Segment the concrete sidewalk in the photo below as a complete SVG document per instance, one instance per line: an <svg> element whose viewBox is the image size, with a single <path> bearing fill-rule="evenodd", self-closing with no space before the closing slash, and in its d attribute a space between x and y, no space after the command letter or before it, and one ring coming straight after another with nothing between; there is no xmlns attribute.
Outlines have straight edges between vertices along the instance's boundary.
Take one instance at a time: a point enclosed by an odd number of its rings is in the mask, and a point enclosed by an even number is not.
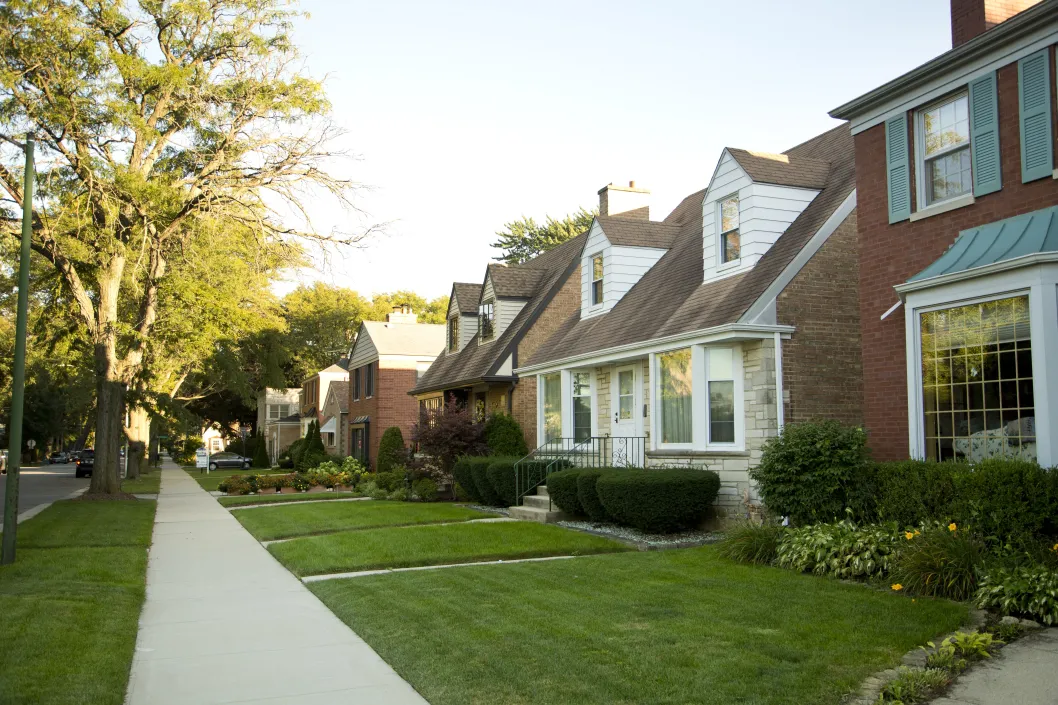
<svg viewBox="0 0 1058 705"><path fill-rule="evenodd" d="M933 701L931 705L1058 705L1058 628L1033 631L1002 649L993 659L978 663L968 672L960 676L945 697Z"/></svg>
<svg viewBox="0 0 1058 705"><path fill-rule="evenodd" d="M240 524L186 473L168 461L163 465L161 488L147 575L147 592L126 699L128 705L240 703L287 704L425 705L426 701L242 528Z"/></svg>

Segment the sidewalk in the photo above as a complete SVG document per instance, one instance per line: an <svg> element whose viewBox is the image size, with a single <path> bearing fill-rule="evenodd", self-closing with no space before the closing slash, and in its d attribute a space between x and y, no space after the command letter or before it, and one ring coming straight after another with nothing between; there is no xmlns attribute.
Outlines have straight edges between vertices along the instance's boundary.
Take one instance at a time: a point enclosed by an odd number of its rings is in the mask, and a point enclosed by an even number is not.
<svg viewBox="0 0 1058 705"><path fill-rule="evenodd" d="M141 619L126 701L127 705L205 704L219 703L304 704L423 705L427 703L364 642L326 608L299 580L284 569L220 504L170 460L163 464L161 488L147 574L147 595Z"/></svg>
<svg viewBox="0 0 1058 705"><path fill-rule="evenodd" d="M975 665L973 669L959 677L947 695L934 701L931 705L1056 705L1058 699L1058 629L1052 628L1033 632L1003 648L993 659Z"/></svg>

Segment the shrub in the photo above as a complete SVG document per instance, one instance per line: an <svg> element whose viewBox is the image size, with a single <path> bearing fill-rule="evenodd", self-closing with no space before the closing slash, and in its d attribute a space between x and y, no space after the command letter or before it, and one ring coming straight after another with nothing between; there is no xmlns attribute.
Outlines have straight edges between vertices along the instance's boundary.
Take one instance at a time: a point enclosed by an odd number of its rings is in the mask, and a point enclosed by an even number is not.
<svg viewBox="0 0 1058 705"><path fill-rule="evenodd" d="M567 514L574 516L583 516L585 512L579 501L577 478L582 471L578 469L567 469L551 473L547 476L546 485L551 501Z"/></svg>
<svg viewBox="0 0 1058 705"><path fill-rule="evenodd" d="M982 556L980 545L965 531L952 531L945 527L937 526L921 532L904 532L904 540L890 570L890 578L910 592L921 595L943 597L958 601L966 600L973 596L977 582L977 574L981 566Z"/></svg>
<svg viewBox="0 0 1058 705"><path fill-rule="evenodd" d="M866 435L862 428L845 426L835 421L793 423L786 425L778 437L770 439L764 444L762 457L758 466L750 471L769 510L774 513L789 516L796 525L827 521L844 516L846 507L863 503L868 490L865 485L864 468L866 461Z"/></svg>
<svg viewBox="0 0 1058 705"><path fill-rule="evenodd" d="M769 565L776 561L779 545L786 531L784 527L773 523L757 524L746 521L737 524L726 532L725 538L717 546L718 552L725 557L739 562Z"/></svg>
<svg viewBox="0 0 1058 705"><path fill-rule="evenodd" d="M493 413L486 421L483 429L484 439L491 455L500 456L516 456L520 458L528 455L528 449L525 442L523 430L519 423L510 415L503 413Z"/></svg>
<svg viewBox="0 0 1058 705"><path fill-rule="evenodd" d="M377 472L373 474L373 479L377 487L387 492L393 492L400 488L406 487L406 476L404 472L397 470L390 472Z"/></svg>
<svg viewBox="0 0 1058 705"><path fill-rule="evenodd" d="M400 487L387 495L385 498L392 501L409 501L409 493L407 487Z"/></svg>
<svg viewBox="0 0 1058 705"><path fill-rule="evenodd" d="M597 493L596 483L605 470L601 469L587 469L580 472L576 479L578 501L581 507L590 519L597 522L609 522L613 520L601 503Z"/></svg>
<svg viewBox="0 0 1058 705"><path fill-rule="evenodd" d="M218 483L218 489L229 494L245 495L250 493L253 489L249 480L243 476L237 475L233 475Z"/></svg>
<svg viewBox="0 0 1058 705"><path fill-rule="evenodd" d="M402 433L399 427L393 426L386 429L381 436L376 462L376 472L390 472L395 468L405 463L408 458Z"/></svg>
<svg viewBox="0 0 1058 705"><path fill-rule="evenodd" d="M947 671L939 669L930 668L924 669L901 666L897 676L886 684L879 695L879 703L900 703L904 705L908 705L927 701L947 687L951 681L951 677Z"/></svg>
<svg viewBox="0 0 1058 705"><path fill-rule="evenodd" d="M296 473L291 476L290 485L292 488L300 492L306 491L313 485L307 475L303 473Z"/></svg>
<svg viewBox="0 0 1058 705"><path fill-rule="evenodd" d="M276 482L276 476L268 475L255 475L254 478L255 478L256 492L260 492L266 490L273 490L277 487Z"/></svg>
<svg viewBox="0 0 1058 705"><path fill-rule="evenodd" d="M295 466L300 458L306 447L306 438L299 438L291 443L284 455L290 459Z"/></svg>
<svg viewBox="0 0 1058 705"><path fill-rule="evenodd" d="M503 499L496 491L488 477L488 470L493 461L497 459L492 458L488 458L488 462L475 463L470 466L473 482L479 494L482 498L482 503L488 506L493 506L498 507L511 505L505 505Z"/></svg>
<svg viewBox="0 0 1058 705"><path fill-rule="evenodd" d="M1054 486L1056 475L1032 462L1009 459L994 459L980 462L955 477L955 497L953 501L951 518L960 524L964 524L979 536L996 545L1021 542L1031 537L1054 531L1053 520L1058 514L1058 499Z"/></svg>
<svg viewBox="0 0 1058 705"><path fill-rule="evenodd" d="M478 421L474 413L451 400L443 409L422 409L418 423L413 427L412 440L418 445L421 452L436 459L445 473L451 472L458 458L465 455L477 456L486 454L488 449L483 436L484 424Z"/></svg>
<svg viewBox="0 0 1058 705"><path fill-rule="evenodd" d="M1035 566L995 567L983 571L975 600L978 607L1018 616L1027 617L1048 625L1058 624L1058 571L1042 565Z"/></svg>
<svg viewBox="0 0 1058 705"><path fill-rule="evenodd" d="M429 478L425 477L414 481L412 485L412 494L416 496L420 501L427 502L431 502L437 500L438 490L436 482Z"/></svg>
<svg viewBox="0 0 1058 705"><path fill-rule="evenodd" d="M271 463L266 449L267 444L262 437L256 445L253 455L253 467L260 469L267 469L271 468Z"/></svg>
<svg viewBox="0 0 1058 705"><path fill-rule="evenodd" d="M456 481L472 503L483 504L486 500L478 490L473 477L472 467L476 464L482 464L486 466L493 460L489 457L477 456L463 456L456 461L452 469L452 473Z"/></svg>
<svg viewBox="0 0 1058 705"><path fill-rule="evenodd" d="M630 526L645 532L667 533L693 527L704 518L716 498L720 485L719 475L712 471L688 469L646 470L631 469L618 472L609 472L600 476L596 483L598 496L606 511L616 522Z"/></svg>
<svg viewBox="0 0 1058 705"><path fill-rule="evenodd" d="M856 512L860 520L871 520L892 521L903 527L916 526L931 520L940 520L951 516L951 508L955 493L954 479L956 474L967 469L967 465L950 461L944 462L916 460L907 460L895 462L871 463L867 471L873 497L872 506L863 508Z"/></svg>
<svg viewBox="0 0 1058 705"><path fill-rule="evenodd" d="M513 506L518 502L515 464L518 459L513 457L494 458L487 468L486 475L492 487L505 506Z"/></svg>
<svg viewBox="0 0 1058 705"><path fill-rule="evenodd" d="M900 541L907 541L894 525L871 525L860 527L848 519L840 522L818 524L789 530L779 543L776 562L778 566L802 572L810 572L820 575L830 575L841 578L864 578L888 574L896 551L900 548Z"/></svg>

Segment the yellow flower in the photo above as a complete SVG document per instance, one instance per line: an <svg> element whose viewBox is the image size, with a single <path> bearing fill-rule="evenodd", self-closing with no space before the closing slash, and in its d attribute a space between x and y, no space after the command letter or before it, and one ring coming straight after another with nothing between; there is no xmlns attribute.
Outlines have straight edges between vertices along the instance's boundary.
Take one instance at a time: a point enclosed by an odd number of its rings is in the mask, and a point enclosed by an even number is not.
<svg viewBox="0 0 1058 705"><path fill-rule="evenodd" d="M909 539L909 541L913 539L915 534L912 534L914 533L907 531L909 532L905 532L905 536L908 541Z"/></svg>
<svg viewBox="0 0 1058 705"><path fill-rule="evenodd" d="M896 583L891 585L891 589L895 591L899 591L903 589L903 588L902 584L898 583Z"/></svg>
<svg viewBox="0 0 1058 705"><path fill-rule="evenodd" d="M948 527L949 531L954 532L956 531L957 527L957 525L953 522L948 525Z"/></svg>
<svg viewBox="0 0 1058 705"><path fill-rule="evenodd" d="M1052 548L1053 551L1058 552L1058 543L1056 543Z"/></svg>
<svg viewBox="0 0 1058 705"><path fill-rule="evenodd" d="M914 532L915 537L916 536L920 535L921 532L920 531L916 529Z"/></svg>

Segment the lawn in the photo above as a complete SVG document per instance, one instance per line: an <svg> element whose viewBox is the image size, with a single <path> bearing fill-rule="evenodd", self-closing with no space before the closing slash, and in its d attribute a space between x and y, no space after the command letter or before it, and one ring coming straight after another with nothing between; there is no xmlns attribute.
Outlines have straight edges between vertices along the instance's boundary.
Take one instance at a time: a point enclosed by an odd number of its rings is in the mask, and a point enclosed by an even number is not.
<svg viewBox="0 0 1058 705"><path fill-rule="evenodd" d="M945 601L907 598L860 586L773 568L739 565L718 557L711 547L590 557L567 561L403 573L311 583L312 591L434 705L477 703L555 705L562 703L595 704L675 703L777 705L836 704L871 673L898 664L900 656L916 645L959 626L966 617L966 607Z"/></svg>
<svg viewBox="0 0 1058 705"><path fill-rule="evenodd" d="M471 523L393 528L367 529L299 539L269 546L269 551L289 569L298 576L379 569L565 555L582 555L630 550L625 545L605 538L548 525L525 522L501 522L497 523Z"/></svg>
<svg viewBox="0 0 1058 705"><path fill-rule="evenodd" d="M141 474L136 480L123 480L121 488L124 492L136 494L157 494L160 490L161 470L154 469Z"/></svg>
<svg viewBox="0 0 1058 705"><path fill-rule="evenodd" d="M216 491L220 482L233 475L241 475L246 476L254 474L268 475L275 474L287 474L291 471L269 470L261 470L223 469L207 472L203 469L192 468L184 467L185 471L194 479L199 483L202 488L208 491Z"/></svg>
<svg viewBox="0 0 1058 705"><path fill-rule="evenodd" d="M262 541L356 529L444 522L457 522L494 516L452 504L399 502L395 501L370 500L353 502L306 504L234 512L233 514L254 537Z"/></svg>
<svg viewBox="0 0 1058 705"><path fill-rule="evenodd" d="M354 498L363 496L354 492L330 492L326 493L311 493L277 494L234 496L217 497L219 503L226 507L236 507L248 505L293 503L309 501L321 501Z"/></svg>
<svg viewBox="0 0 1058 705"><path fill-rule="evenodd" d="M4 703L121 704L124 699L144 596L147 553L155 511L155 501L90 502L60 501L19 526L17 561L11 566L0 566L0 698Z"/></svg>

